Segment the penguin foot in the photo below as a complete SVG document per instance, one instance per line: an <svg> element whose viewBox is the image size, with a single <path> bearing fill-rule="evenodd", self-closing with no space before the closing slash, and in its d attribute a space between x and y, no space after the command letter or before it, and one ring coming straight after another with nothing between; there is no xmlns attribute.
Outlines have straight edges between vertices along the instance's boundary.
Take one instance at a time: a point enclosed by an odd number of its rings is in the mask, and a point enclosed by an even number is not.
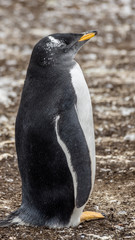
<svg viewBox="0 0 135 240"><path fill-rule="evenodd" d="M101 219L106 218L100 213L99 213L91 211L86 211L84 212L83 212L80 218L80 222L89 221L90 220Z"/></svg>

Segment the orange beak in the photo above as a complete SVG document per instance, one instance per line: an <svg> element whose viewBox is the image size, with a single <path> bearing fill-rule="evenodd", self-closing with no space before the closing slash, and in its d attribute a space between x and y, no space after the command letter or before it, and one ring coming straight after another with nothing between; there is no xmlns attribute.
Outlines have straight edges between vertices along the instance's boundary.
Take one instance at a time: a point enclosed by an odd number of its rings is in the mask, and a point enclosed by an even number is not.
<svg viewBox="0 0 135 240"><path fill-rule="evenodd" d="M97 34L96 30L95 32L92 32L84 35L77 41L84 41L90 39L96 35Z"/></svg>

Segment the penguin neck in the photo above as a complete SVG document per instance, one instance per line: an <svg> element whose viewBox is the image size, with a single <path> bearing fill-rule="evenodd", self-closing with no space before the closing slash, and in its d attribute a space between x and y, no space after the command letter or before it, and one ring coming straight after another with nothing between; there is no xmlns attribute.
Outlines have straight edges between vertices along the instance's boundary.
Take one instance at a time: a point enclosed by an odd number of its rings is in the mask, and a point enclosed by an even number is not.
<svg viewBox="0 0 135 240"><path fill-rule="evenodd" d="M68 59L64 60L64 59L60 61L57 61L53 66L53 67L59 69L57 68L61 69L65 69L69 70L73 68L76 63L77 62L73 59L67 60Z"/></svg>
<svg viewBox="0 0 135 240"><path fill-rule="evenodd" d="M57 70L57 69L68 70L72 69L76 63L77 62L73 59L58 59L58 60L50 62L46 63L48 64L42 65L38 65L30 62L29 67L30 73L31 71L35 73L37 72L37 74L40 70L43 73L51 72Z"/></svg>
<svg viewBox="0 0 135 240"><path fill-rule="evenodd" d="M63 74L67 72L70 72L72 68L76 65L76 62L73 58L73 60L69 62L69 61L54 64L45 66L35 65L37 64L31 64L30 62L28 69L26 77L26 82L33 85L33 84L37 87L44 87L44 86L48 81L49 83L51 78L51 80L54 79L55 81L56 77L57 76ZM40 79L39 77L40 74Z"/></svg>

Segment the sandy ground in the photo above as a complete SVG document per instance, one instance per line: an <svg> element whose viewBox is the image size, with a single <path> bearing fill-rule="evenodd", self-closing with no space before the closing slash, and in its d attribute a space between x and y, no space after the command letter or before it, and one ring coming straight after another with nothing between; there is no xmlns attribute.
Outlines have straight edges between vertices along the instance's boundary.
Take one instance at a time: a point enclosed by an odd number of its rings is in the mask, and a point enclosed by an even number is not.
<svg viewBox="0 0 135 240"><path fill-rule="evenodd" d="M95 186L93 192L85 209L103 212L107 215L105 220L86 222L73 229L50 230L43 227L39 228L16 226L0 229L0 240L17 240L21 239L36 240L61 240L101 239L106 240L131 239L135 239L135 4L134 0L117 0L104 1L84 0L80 1L70 0L59 1L51 0L46 1L40 0L36 1L16 0L0 0L0 111L0 219L21 205L21 183L17 165L16 153L14 143L14 125L20 97L31 52L34 45L39 39L49 34L57 32L82 32L88 30L98 30L98 35L92 39L90 43L83 47L76 58L83 70L91 93L93 108L95 127L97 168Z"/></svg>

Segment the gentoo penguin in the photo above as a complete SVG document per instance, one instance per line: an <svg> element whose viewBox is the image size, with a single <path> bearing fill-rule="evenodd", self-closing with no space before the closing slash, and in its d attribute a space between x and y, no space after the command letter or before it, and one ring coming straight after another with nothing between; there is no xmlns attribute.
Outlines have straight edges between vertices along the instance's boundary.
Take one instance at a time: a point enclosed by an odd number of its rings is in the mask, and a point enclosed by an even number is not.
<svg viewBox="0 0 135 240"><path fill-rule="evenodd" d="M8 226L14 224L20 225L45 226L51 228L56 228L76 226L82 221L95 218L104 218L100 213L86 212L82 213L93 187L95 175L95 149L93 123L92 109L89 91L80 67L74 59L77 52L88 40L96 35L96 31L78 34L56 34L50 35L40 40L34 47L27 72L18 113L16 120L15 135L19 169L22 181L22 203L20 208L12 213L4 220L0 220L0 226Z"/></svg>

